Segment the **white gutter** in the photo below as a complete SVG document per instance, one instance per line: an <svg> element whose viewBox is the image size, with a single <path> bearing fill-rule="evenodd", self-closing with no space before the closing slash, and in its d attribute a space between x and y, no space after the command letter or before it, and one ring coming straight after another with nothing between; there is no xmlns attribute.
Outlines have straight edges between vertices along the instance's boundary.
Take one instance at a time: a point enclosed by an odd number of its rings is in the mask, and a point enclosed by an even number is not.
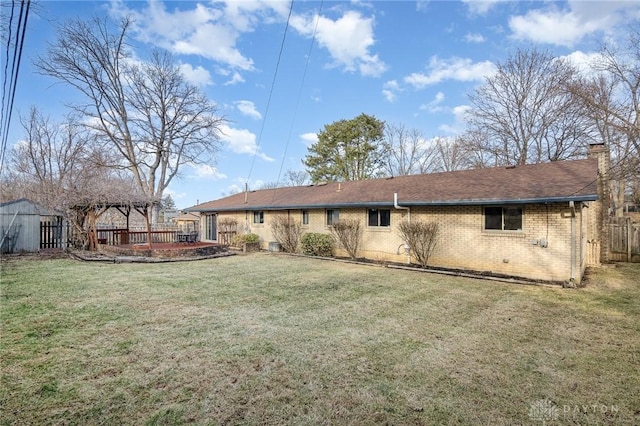
<svg viewBox="0 0 640 426"><path fill-rule="evenodd" d="M403 210L407 210L408 215L407 217L407 221L409 225L411 222L411 212L410 207L402 206L401 207L398 203L398 194L394 192L394 208L396 209ZM407 264L410 264L411 262L410 246L406 241L404 244L405 249L407 253Z"/></svg>

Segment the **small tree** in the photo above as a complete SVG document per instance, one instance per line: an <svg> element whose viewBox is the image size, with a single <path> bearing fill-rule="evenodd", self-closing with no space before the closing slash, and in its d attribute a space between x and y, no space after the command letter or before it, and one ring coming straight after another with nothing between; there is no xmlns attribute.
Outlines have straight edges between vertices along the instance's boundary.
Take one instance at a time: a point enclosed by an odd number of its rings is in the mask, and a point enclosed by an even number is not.
<svg viewBox="0 0 640 426"><path fill-rule="evenodd" d="M398 228L400 235L409 246L410 251L420 265L426 269L428 261L432 254L437 244L439 229L439 225L434 222L401 222Z"/></svg>
<svg viewBox="0 0 640 426"><path fill-rule="evenodd" d="M274 237L286 253L293 253L297 251L298 246L302 233L302 227L300 222L287 216L279 215L280 216L275 216L271 222L271 230Z"/></svg>
<svg viewBox="0 0 640 426"><path fill-rule="evenodd" d="M361 238L361 230L360 221L356 219L341 219L332 225L331 230L332 233L341 247L346 250L352 259L356 259L358 248Z"/></svg>

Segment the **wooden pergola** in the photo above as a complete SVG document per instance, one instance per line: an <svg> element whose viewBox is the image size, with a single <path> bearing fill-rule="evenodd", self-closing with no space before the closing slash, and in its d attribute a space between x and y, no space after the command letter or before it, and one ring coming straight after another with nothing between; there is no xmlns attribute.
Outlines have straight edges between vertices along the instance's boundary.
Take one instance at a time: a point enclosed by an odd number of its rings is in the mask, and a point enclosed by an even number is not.
<svg viewBox="0 0 640 426"><path fill-rule="evenodd" d="M154 201L146 200L113 201L101 200L103 201L94 201L82 203L78 203L71 208L76 211L78 215L85 218L78 223L83 223L86 218L86 228L88 240L88 250L93 251L97 250L98 239L97 237L96 222L102 215L110 209L114 208L120 212L126 219L126 233L123 233L121 243L128 244L128 235L130 228L130 213L134 210L141 214L145 219L147 234L147 242L150 249L152 244L150 220L149 215L151 207L158 202Z"/></svg>

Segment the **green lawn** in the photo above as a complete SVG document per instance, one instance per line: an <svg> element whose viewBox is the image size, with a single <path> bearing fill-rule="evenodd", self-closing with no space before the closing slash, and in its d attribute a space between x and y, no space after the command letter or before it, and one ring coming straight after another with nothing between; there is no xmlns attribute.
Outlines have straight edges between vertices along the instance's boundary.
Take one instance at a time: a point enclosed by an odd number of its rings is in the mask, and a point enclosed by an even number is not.
<svg viewBox="0 0 640 426"><path fill-rule="evenodd" d="M1 357L0 424L281 424L304 425L327 424L546 424L640 424L640 265L621 264L592 272L585 288L567 289L510 284L261 253L193 262L153 264L84 263L67 259L47 260L12 258L2 260L0 311L0 353Z"/></svg>

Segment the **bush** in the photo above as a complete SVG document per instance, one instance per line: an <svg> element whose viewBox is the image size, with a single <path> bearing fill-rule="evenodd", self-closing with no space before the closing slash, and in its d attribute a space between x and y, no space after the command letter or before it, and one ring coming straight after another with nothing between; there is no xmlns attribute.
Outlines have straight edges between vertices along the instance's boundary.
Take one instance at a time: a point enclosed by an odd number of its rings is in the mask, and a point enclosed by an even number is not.
<svg viewBox="0 0 640 426"><path fill-rule="evenodd" d="M274 217L271 223L271 228L272 234L277 242L281 245L284 251L288 253L296 253L302 231L301 222L283 215L279 215Z"/></svg>
<svg viewBox="0 0 640 426"><path fill-rule="evenodd" d="M402 222L398 227L400 236L409 246L410 252L415 258L418 263L426 269L428 261L432 254L436 246L439 232L439 224L432 222L422 222L418 221L413 223Z"/></svg>
<svg viewBox="0 0 640 426"><path fill-rule="evenodd" d="M242 234L236 235L232 238L231 242L231 246L236 247L241 247L246 243L258 243L259 241L259 235L253 233L249 233L247 234Z"/></svg>
<svg viewBox="0 0 640 426"><path fill-rule="evenodd" d="M252 233L247 233L249 234L245 234L245 243L259 243L259 235Z"/></svg>
<svg viewBox="0 0 640 426"><path fill-rule="evenodd" d="M331 231L342 248L346 250L351 259L356 259L359 244L361 240L361 232L360 221L356 219L341 219L332 225Z"/></svg>
<svg viewBox="0 0 640 426"><path fill-rule="evenodd" d="M319 233L307 233L302 236L301 243L303 253L307 255L316 256L328 257L332 256L333 243L333 239L330 235Z"/></svg>

